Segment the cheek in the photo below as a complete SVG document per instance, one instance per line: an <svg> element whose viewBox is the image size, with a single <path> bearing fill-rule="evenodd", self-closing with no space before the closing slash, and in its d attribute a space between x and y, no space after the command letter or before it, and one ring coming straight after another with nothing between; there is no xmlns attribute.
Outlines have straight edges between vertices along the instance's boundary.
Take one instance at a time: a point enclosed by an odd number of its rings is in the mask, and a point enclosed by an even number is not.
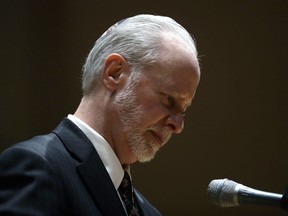
<svg viewBox="0 0 288 216"><path fill-rule="evenodd" d="M157 124L162 119L164 119L167 114L169 114L167 109L162 103L160 99L158 94L156 92L151 86L150 88L150 83L146 83L146 85L141 85L137 90L138 94L136 100L138 105L140 106L143 113L142 119L143 121L143 125L145 121L145 126L149 126Z"/></svg>
<svg viewBox="0 0 288 216"><path fill-rule="evenodd" d="M142 103L142 107L144 115L142 118L143 118L143 122L144 122L149 126L157 124L163 120L167 114L166 113L167 111L164 106L163 106L158 102L159 103L155 102L153 104L151 100L149 103L143 104Z"/></svg>

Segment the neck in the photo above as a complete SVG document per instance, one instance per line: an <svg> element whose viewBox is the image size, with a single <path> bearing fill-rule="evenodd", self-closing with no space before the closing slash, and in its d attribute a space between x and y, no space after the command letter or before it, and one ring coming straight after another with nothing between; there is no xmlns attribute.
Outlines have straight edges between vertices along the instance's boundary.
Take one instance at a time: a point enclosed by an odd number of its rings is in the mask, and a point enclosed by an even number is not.
<svg viewBox="0 0 288 216"><path fill-rule="evenodd" d="M95 97L86 97L82 98L81 102L78 107L74 115L80 119L87 124L101 135L110 145L113 150L117 156L120 162L124 167L132 163L136 162L136 158L132 155L131 150L127 144L127 142L120 130L122 127L120 123L115 119L118 119L116 115L115 109L113 113L113 107L110 102L103 97L93 96Z"/></svg>

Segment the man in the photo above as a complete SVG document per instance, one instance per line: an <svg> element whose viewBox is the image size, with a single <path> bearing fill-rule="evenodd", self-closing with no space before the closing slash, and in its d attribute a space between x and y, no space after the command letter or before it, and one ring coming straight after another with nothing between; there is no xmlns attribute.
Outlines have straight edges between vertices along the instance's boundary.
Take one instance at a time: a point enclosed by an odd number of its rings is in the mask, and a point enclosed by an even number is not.
<svg viewBox="0 0 288 216"><path fill-rule="evenodd" d="M132 202L128 197L127 192L122 198L122 176L129 177L130 165L137 161L143 162L151 160L159 149L168 141L172 134L178 134L184 129L184 113L191 103L200 79L200 72L195 44L188 32L181 26L169 17L149 15L137 15L121 21L109 28L96 42L88 56L83 69L83 81L82 85L83 97L79 106L74 115L69 115L49 134L35 137L30 140L17 144L3 152L0 157L0 215L47 215L54 216L105 215L109 216L134 215L161 215L134 187L129 193L132 197Z"/></svg>

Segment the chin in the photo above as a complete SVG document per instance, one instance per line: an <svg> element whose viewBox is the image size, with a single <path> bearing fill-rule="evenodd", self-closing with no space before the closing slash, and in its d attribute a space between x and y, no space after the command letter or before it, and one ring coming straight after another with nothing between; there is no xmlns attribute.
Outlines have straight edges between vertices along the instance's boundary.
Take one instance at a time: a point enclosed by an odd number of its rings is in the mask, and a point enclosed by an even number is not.
<svg viewBox="0 0 288 216"><path fill-rule="evenodd" d="M138 158L138 162L142 163L149 162L153 159L154 159L154 155L153 157L144 157Z"/></svg>
<svg viewBox="0 0 288 216"><path fill-rule="evenodd" d="M134 139L133 142L130 142L130 146L132 151L138 162L148 162L152 160L153 159L160 148L161 147L158 143L153 140L148 140L150 141L145 140L142 136L142 140L137 137L138 139Z"/></svg>
<svg viewBox="0 0 288 216"><path fill-rule="evenodd" d="M137 156L137 160L142 163L152 161L150 160L154 159L156 154L159 149L157 149L151 148L153 149L146 150L145 152L141 151L143 152L138 152Z"/></svg>

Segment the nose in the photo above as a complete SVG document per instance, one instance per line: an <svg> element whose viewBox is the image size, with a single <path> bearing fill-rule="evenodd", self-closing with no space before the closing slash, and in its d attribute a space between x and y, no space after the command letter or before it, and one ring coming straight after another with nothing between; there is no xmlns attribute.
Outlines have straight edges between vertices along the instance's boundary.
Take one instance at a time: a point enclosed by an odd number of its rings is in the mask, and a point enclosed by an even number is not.
<svg viewBox="0 0 288 216"><path fill-rule="evenodd" d="M169 115L166 121L166 123L171 129L173 133L178 134L182 132L184 128L184 115L183 117L182 113L177 113Z"/></svg>

